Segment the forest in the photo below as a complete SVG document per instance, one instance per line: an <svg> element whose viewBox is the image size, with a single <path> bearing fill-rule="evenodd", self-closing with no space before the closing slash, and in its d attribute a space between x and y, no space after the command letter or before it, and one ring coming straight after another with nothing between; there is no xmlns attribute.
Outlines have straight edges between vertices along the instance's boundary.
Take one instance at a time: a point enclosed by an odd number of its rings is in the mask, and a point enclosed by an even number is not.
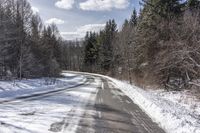
<svg viewBox="0 0 200 133"><path fill-rule="evenodd" d="M0 3L0 64L0 79L14 79L31 78L35 78L43 76L48 77L57 76L61 70L60 67L60 45L62 40L56 25L54 24L47 26L44 25L41 19L38 14L34 14L29 3L25 0L1 0Z"/></svg>
<svg viewBox="0 0 200 133"><path fill-rule="evenodd" d="M200 85L198 81L200 77L200 0L189 0L185 1L177 0L142 0L141 3L143 8L138 12L134 9L130 18L125 20L123 25L120 30L117 27L115 20L109 20L103 30L97 33L88 32L85 38L84 43L85 48L84 49L83 70L86 71L110 75L120 79L127 80L140 86L152 85L161 86L169 90L179 90L194 87L199 87Z"/></svg>
<svg viewBox="0 0 200 133"><path fill-rule="evenodd" d="M29 3L25 0L0 0L0 79L15 79L59 76L59 73L63 70L85 71L87 72L98 73L115 77L119 79L126 80L139 86L154 85L165 87L167 89L179 90L193 87L199 87L200 71L200 0L189 0L185 1L179 0L143 0L139 3L143 6L138 13L135 8L130 16L131 17L126 19L121 27L117 25L114 19L107 20L105 28L97 33L88 31L86 35L82 40L70 41L66 41L62 38L56 24L45 25L38 14L34 14Z"/></svg>

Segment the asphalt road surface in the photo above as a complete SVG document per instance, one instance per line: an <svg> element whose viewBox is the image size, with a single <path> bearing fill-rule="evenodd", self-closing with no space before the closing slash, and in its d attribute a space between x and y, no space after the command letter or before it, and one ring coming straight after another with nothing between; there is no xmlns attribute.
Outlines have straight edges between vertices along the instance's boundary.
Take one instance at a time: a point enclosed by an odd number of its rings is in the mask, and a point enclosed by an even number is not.
<svg viewBox="0 0 200 133"><path fill-rule="evenodd" d="M95 104L93 105L88 104L88 106L86 106L84 115L83 115L78 127L77 133L164 133L164 130L163 130L146 115L137 105L133 103L131 99L124 95L122 91L120 91L120 89L114 87L109 81L105 79L101 79L102 83L101 87L98 88L98 92L96 97ZM95 114L90 114L91 110L98 112Z"/></svg>
<svg viewBox="0 0 200 133"><path fill-rule="evenodd" d="M37 128L33 128L33 126L37 127L41 127L49 133L56 132L69 133L73 132L80 133L166 133L162 129L147 116L137 105L133 103L131 99L126 96L119 88L114 87L113 83L106 79L100 77L96 77L91 75L84 75L87 80L85 83L79 84L78 83L73 87L55 90L42 93L14 98L10 100L0 101L0 132L4 133L4 130L1 130L1 126L12 133L22 133L26 132L31 133L39 133L37 131L44 132ZM12 112L13 117L9 116ZM9 114L7 110L5 109L9 109ZM21 113L24 111L25 109L25 113ZM27 112L28 109L31 112Z"/></svg>

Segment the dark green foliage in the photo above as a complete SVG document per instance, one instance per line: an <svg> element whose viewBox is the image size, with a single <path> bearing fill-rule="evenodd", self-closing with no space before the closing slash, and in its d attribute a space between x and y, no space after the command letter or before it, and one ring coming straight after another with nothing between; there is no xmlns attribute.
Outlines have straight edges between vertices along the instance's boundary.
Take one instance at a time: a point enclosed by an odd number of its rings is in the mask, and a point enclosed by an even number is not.
<svg viewBox="0 0 200 133"><path fill-rule="evenodd" d="M99 55L99 51L98 36L96 33L88 32L86 35L84 43L85 48L84 52L85 50L84 55L84 63L85 69L89 69L92 73L93 70L93 66L94 68L97 64L98 59Z"/></svg>
<svg viewBox="0 0 200 133"><path fill-rule="evenodd" d="M117 32L117 26L114 20L109 20L106 24L105 28L98 34L90 32L87 33L85 37L84 44L85 48L84 53L84 65L86 70L91 71L102 71L106 72L110 71L111 68L113 63L113 39L114 39Z"/></svg>
<svg viewBox="0 0 200 133"><path fill-rule="evenodd" d="M83 71L86 64L85 64L83 60L84 60L84 46L82 41L75 40L77 41L66 41L62 42L61 47L61 68L64 70L82 71L81 70ZM85 71L87 71L86 68ZM88 72L90 70L89 68Z"/></svg>
<svg viewBox="0 0 200 133"><path fill-rule="evenodd" d="M136 26L137 24L137 18L138 20L137 16L137 12L136 9L134 9L132 15L131 14L130 25L132 26Z"/></svg>
<svg viewBox="0 0 200 133"><path fill-rule="evenodd" d="M180 14L182 11L181 9L183 5L181 3L180 5L180 0L143 0L144 8L144 10L152 12L154 15L159 15L159 16L164 18L167 19L171 19L171 18L176 16Z"/></svg>
<svg viewBox="0 0 200 133"><path fill-rule="evenodd" d="M125 28L126 27L130 25L128 24L132 25L131 20L129 24L129 22L126 18L123 24L122 28ZM124 29L122 29L122 30L123 30Z"/></svg>
<svg viewBox="0 0 200 133"><path fill-rule="evenodd" d="M57 76L60 71L59 65L60 57L60 38L59 33L55 25L51 25L46 28L43 25L39 16L32 13L31 7L29 3L25 0L1 0L6 5L2 6L0 1L0 30L4 32L0 32L0 51L1 49L0 58L0 74L1 78L5 78L9 75L15 78L20 78L18 79L27 78L31 78L45 76Z"/></svg>
<svg viewBox="0 0 200 133"><path fill-rule="evenodd" d="M91 33L87 33L85 40L85 45L84 43L85 47L85 54L84 63L87 65L94 65L96 63L98 56L99 47L97 43L97 35L95 33L89 32Z"/></svg>
<svg viewBox="0 0 200 133"><path fill-rule="evenodd" d="M178 0L142 0L143 7L138 17L135 9L133 12L130 20L125 20L121 31L117 31L115 22L110 20L106 23L105 29L99 33L99 36L93 40L94 44L99 44L100 48L98 52L98 59L95 59L96 64L100 64L94 68L104 73L111 72L111 74L121 78L129 79L131 83L134 78L135 82L143 85L148 84L153 84L162 85L169 89L174 89L178 90L189 87L198 79L200 78L200 62L199 55L200 29L199 0L189 0L185 2ZM85 52L94 57L94 53L91 54L91 48L94 46L90 44Z"/></svg>
<svg viewBox="0 0 200 133"><path fill-rule="evenodd" d="M106 24L105 28L102 33L101 38L102 39L101 42L102 43L100 49L100 53L101 57L100 59L100 63L102 70L106 71L110 71L111 67L112 67L113 53L113 44L112 42L115 37L115 36L117 32L117 26L115 22L115 20L109 20Z"/></svg>
<svg viewBox="0 0 200 133"><path fill-rule="evenodd" d="M188 8L193 10L196 9L200 9L200 1L198 0L188 0L187 2L187 6Z"/></svg>

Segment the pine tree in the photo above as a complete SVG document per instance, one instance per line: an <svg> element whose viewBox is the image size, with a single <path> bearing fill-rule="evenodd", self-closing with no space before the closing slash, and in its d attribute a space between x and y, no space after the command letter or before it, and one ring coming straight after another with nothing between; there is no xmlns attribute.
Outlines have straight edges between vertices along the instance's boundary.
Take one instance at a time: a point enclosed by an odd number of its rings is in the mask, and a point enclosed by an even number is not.
<svg viewBox="0 0 200 133"><path fill-rule="evenodd" d="M97 69L96 67L98 59L99 51L99 46L97 42L98 37L99 36L95 33L89 32L91 33L87 33L85 39L85 48L84 52L85 50L84 62L86 69L92 68L90 70L92 72L94 72L94 70L92 70L93 68L96 69Z"/></svg>
<svg viewBox="0 0 200 133"><path fill-rule="evenodd" d="M136 9L134 9L132 15L131 14L130 25L132 26L136 26L137 24L137 18L138 20L137 16L137 12Z"/></svg>
<svg viewBox="0 0 200 133"><path fill-rule="evenodd" d="M129 26L130 23L129 22L126 18L122 26L122 31L125 27Z"/></svg>
<svg viewBox="0 0 200 133"><path fill-rule="evenodd" d="M43 61L42 61L45 67L44 75L47 76L54 76L55 72L59 72L59 67L56 66L59 66L57 55L54 54L59 51L56 51L61 49L56 49L58 48L56 47L60 45L59 44L57 38L55 36L54 30L51 25L46 28L44 28L41 39L42 48L42 52L43 56L42 54ZM60 56L58 56L59 58L60 60ZM52 70L54 71L51 71Z"/></svg>
<svg viewBox="0 0 200 133"><path fill-rule="evenodd" d="M7 76L7 71L8 71L14 75L12 76L16 76L14 72L16 68L17 64L17 59L16 61L17 53L17 43L16 43L19 38L18 31L17 33L18 28L15 24L15 22L12 17L12 13L11 8L13 6L10 1L3 1L5 5L1 7L0 8L0 18L1 16L0 23L0 31L1 29L0 36L0 64L2 69L1 76Z"/></svg>
<svg viewBox="0 0 200 133"><path fill-rule="evenodd" d="M7 76L6 72L12 73L12 75L20 79L24 78L42 76L57 75L59 72L60 50L60 46L61 40L57 28L54 24L50 27L44 28L40 19L38 15L33 15L30 4L27 0L1 0L0 3L0 51L0 76ZM45 30L42 31L43 27Z"/></svg>
<svg viewBox="0 0 200 133"><path fill-rule="evenodd" d="M143 0L145 8L147 8L143 11L148 10L154 14L166 19L171 19L171 18L181 14L182 10L181 11L182 5L180 2L180 0Z"/></svg>
<svg viewBox="0 0 200 133"><path fill-rule="evenodd" d="M155 76L157 72L158 71L154 71L155 69L156 63L155 59L157 58L159 52L166 48L160 43L162 42L166 42L170 40L170 22L175 19L181 18L182 12L182 8L181 10L182 5L180 4L179 0L143 0L143 6L144 6L139 18L137 28L137 42L134 47L134 53L135 63L137 69L136 70L140 72L140 76L143 75L147 75L144 77L148 78L148 76Z"/></svg>
<svg viewBox="0 0 200 133"><path fill-rule="evenodd" d="M200 9L200 1L198 0L188 0L187 3L187 7L192 10L196 9Z"/></svg>
<svg viewBox="0 0 200 133"><path fill-rule="evenodd" d="M103 70L106 71L110 71L111 67L112 67L113 55L113 49L112 44L113 46L112 42L115 37L115 36L117 32L117 23L116 25L114 18L113 20L109 20L106 24L105 28L102 35L102 42L100 55L101 55L100 63Z"/></svg>
<svg viewBox="0 0 200 133"><path fill-rule="evenodd" d="M42 75L45 70L44 71L43 58L43 50L44 52L42 45L42 33L43 25L41 20L39 16L37 14L32 16L31 25L31 32L30 36L31 46L31 52L35 58L35 64L34 62L35 66L34 65L35 70L34 74L36 77L40 76L44 76Z"/></svg>
<svg viewBox="0 0 200 133"><path fill-rule="evenodd" d="M52 31L51 42L52 42L53 52L53 58L54 56L56 60L59 64L61 58L61 54L60 51L61 51L60 47L61 37L58 29L56 25L55 24L51 24L50 26Z"/></svg>

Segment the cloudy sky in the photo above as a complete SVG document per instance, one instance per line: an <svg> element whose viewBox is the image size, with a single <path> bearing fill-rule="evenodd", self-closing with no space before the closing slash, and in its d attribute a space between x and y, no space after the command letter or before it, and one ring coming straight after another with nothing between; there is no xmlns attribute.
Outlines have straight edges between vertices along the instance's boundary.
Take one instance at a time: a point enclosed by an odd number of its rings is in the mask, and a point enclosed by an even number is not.
<svg viewBox="0 0 200 133"><path fill-rule="evenodd" d="M105 26L105 22L110 19L115 19L119 27L123 22L125 18L129 18L132 11L135 7L137 10L140 8L139 4L139 0L29 0L32 6L32 8L34 12L38 12L45 23L47 25L52 23L56 23L63 37L68 40L72 40L76 38L81 38L85 36L86 31L97 31L101 29Z"/></svg>

